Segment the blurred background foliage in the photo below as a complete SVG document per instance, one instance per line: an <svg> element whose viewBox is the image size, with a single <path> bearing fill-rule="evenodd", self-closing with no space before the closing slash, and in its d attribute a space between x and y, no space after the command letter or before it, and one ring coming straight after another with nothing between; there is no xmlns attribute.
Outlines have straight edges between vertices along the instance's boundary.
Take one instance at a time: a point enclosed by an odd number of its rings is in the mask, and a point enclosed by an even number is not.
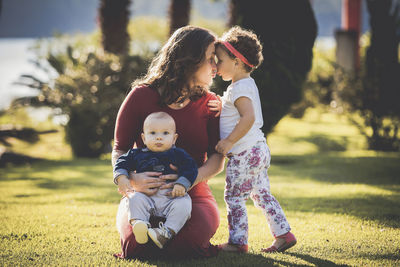
<svg viewBox="0 0 400 267"><path fill-rule="evenodd" d="M400 151L400 137L399 133L400 123L400 106L398 102L398 93L400 89L400 38L398 34L400 30L400 1L384 0L380 1L368 0L367 5L369 11L371 30L360 38L360 69L356 72L347 72L335 62L334 50L321 52L315 49L313 66L303 90L303 98L301 102L291 107L291 115L295 117L301 117L307 108L318 106L338 113L345 114L367 141L369 149L380 151Z"/></svg>
<svg viewBox="0 0 400 267"><path fill-rule="evenodd" d="M79 37L75 42L71 40L64 50L55 50L50 47L45 58L47 64L38 62L38 66L45 68L51 67L57 74L56 78L47 82L42 81L30 75L25 75L21 77L20 83L39 90L39 94L34 97L20 98L13 102L14 106L29 105L38 107L43 106L52 107L57 115L63 115L67 116L65 128L67 141L71 146L74 155L80 157L97 157L110 150L115 120L119 107L128 91L133 77L137 77L145 72L149 59L143 56L131 55L118 56L104 51L101 47L91 46L82 46ZM56 41L64 43L61 39Z"/></svg>
<svg viewBox="0 0 400 267"><path fill-rule="evenodd" d="M71 146L73 155L77 157L98 157L111 151L115 120L119 107L130 89L130 84L137 78L145 73L148 65L152 58L168 37L168 25L166 19L153 17L138 17L131 20L127 28L130 36L135 36L135 41L131 42L128 53L118 55L105 51L101 45L101 32L97 31L89 35L58 35L51 39L40 39L33 48L38 58L33 63L47 75L48 80L44 81L27 73L20 77L18 83L38 90L38 96L18 98L14 101L11 109L25 106L42 107L51 107L53 115L61 118L65 125L65 139ZM215 32L222 33L225 26L220 22L200 18L195 21L197 25L208 28Z"/></svg>

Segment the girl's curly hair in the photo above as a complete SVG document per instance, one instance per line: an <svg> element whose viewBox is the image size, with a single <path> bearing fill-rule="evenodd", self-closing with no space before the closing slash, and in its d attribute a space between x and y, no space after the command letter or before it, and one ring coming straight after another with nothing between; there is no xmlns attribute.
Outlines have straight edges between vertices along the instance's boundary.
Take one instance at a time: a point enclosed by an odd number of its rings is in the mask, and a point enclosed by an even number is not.
<svg viewBox="0 0 400 267"><path fill-rule="evenodd" d="M216 38L214 34L208 30L203 28L192 26L186 26L176 30L152 61L147 73L145 76L133 82L132 86L135 87L139 85L146 85L158 91L160 95L161 104L168 105L177 102L182 102L188 98L193 100L203 95L207 92L208 88L197 85L190 87L191 81L193 81L195 72L197 71L205 59L206 50L211 43L215 42Z"/></svg>

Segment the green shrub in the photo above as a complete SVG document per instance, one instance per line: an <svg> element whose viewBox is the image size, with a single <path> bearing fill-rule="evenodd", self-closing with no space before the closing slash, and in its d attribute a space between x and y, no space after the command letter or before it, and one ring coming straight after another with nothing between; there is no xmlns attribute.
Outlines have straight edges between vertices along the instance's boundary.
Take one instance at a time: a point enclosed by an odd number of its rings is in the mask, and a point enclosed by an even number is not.
<svg viewBox="0 0 400 267"><path fill-rule="evenodd" d="M313 53L313 59L312 68L308 75L307 79L304 84L302 90L302 97L301 101L292 105L290 109L289 115L295 118L302 118L308 108L313 108L317 107L321 109L328 109L331 103L332 103L335 86L334 80L335 74L334 49L318 48L315 47Z"/></svg>
<svg viewBox="0 0 400 267"><path fill-rule="evenodd" d="M362 135L366 138L369 149L373 150L392 151L398 151L400 148L400 135L398 131L400 127L400 109L397 103L397 92L400 84L399 77L399 64L394 61L384 64L383 58L379 58L375 47L371 43L371 34L367 33L361 37L360 61L361 59L360 69L354 73L346 71L334 62L334 59L329 51L315 53L313 67L304 90L304 99L292 109L292 114L298 115L305 111L308 107L325 107L327 109L332 109L339 113L345 113L349 119L359 130Z"/></svg>
<svg viewBox="0 0 400 267"><path fill-rule="evenodd" d="M101 48L88 45L84 46L79 40L74 43L68 45L63 49L50 49L45 59L48 64L57 73L56 77L48 82L43 82L30 75L22 75L21 83L39 90L39 94L34 97L15 100L15 104L27 104L35 106L49 106L58 110L60 114L67 115L68 119L66 126L66 139L70 143L74 155L78 157L97 157L110 149L115 120L119 107L130 88L131 82L146 71L148 59L137 56L119 56L105 53Z"/></svg>
<svg viewBox="0 0 400 267"><path fill-rule="evenodd" d="M338 98L344 102L344 105L349 110L358 114L359 120L353 119L353 121L367 138L369 149L387 151L400 151L400 106L398 103L398 94L400 87L400 72L399 49L400 40L397 35L400 29L398 21L398 15L400 11L400 3L387 0L381 1L367 1L367 5L370 15L370 19L371 33L364 38L368 38L363 59L362 67L359 73L355 75L344 74L339 81L344 84L338 88Z"/></svg>

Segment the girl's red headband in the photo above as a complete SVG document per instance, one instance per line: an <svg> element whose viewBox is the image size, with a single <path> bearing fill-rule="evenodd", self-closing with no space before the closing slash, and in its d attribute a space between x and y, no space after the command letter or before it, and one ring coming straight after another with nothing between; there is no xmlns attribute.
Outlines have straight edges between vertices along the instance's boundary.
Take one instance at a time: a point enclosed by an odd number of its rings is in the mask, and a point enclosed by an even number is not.
<svg viewBox="0 0 400 267"><path fill-rule="evenodd" d="M253 69L254 65L250 64L246 58L237 50L228 42L227 41L223 41L224 46L234 55L238 58L244 63Z"/></svg>

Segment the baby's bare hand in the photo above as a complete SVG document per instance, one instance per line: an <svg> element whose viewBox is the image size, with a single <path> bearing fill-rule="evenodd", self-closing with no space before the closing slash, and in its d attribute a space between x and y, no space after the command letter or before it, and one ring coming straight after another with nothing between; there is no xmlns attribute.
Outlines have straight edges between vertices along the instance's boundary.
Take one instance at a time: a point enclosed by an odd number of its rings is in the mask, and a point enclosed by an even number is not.
<svg viewBox="0 0 400 267"><path fill-rule="evenodd" d="M179 184L175 184L172 190L171 195L173 197L180 197L185 195L186 191L185 187Z"/></svg>

